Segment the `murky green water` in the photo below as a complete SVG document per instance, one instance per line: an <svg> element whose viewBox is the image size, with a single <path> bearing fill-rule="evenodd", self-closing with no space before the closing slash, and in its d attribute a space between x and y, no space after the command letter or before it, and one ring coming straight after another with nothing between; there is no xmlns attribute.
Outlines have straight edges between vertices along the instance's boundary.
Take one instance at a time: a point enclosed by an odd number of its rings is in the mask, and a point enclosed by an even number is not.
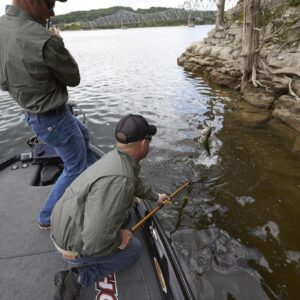
<svg viewBox="0 0 300 300"><path fill-rule="evenodd" d="M67 46L74 55L79 64L82 77L81 85L70 90L70 98L85 110L88 118L87 124L91 130L93 143L107 151L113 147L113 129L120 117L127 113L139 113L158 126L158 134L153 140L150 156L143 164L145 178L161 192L172 192L184 179L201 179L177 198L175 203L160 212L160 217L178 254L195 293L197 299L298 299L300 272L300 236L298 232L300 211L300 138L289 128L277 121L270 119L268 113L256 109L241 102L238 95L232 92L218 89L201 78L195 78L176 65L176 60L190 43L200 39L207 34L211 26L200 26L193 28L180 27L172 28L157 28L79 32L64 32L63 37ZM5 93L0 92L0 106L2 113L0 120L1 158L15 151L31 133L23 123L21 111ZM210 140L210 156L197 141L203 127L204 121L214 127Z"/></svg>
<svg viewBox="0 0 300 300"><path fill-rule="evenodd" d="M210 139L211 156L199 145L182 153L175 151L164 155L169 160L157 162L155 156L149 165L148 178L162 174L159 179L171 193L170 186L178 186L183 175L190 179L201 178L200 182L194 185L177 200L176 204L161 212L160 216L182 260L183 265L193 286L193 290L199 299L298 299L298 283L300 276L300 237L299 232L300 169L299 136L291 129L271 118L270 112L255 108L241 101L238 95L232 92L213 89L208 104L209 109L204 115L215 128ZM196 127L200 125L195 121L196 115L188 121ZM189 147L187 140L183 147ZM157 177L153 177L153 183L157 181Z"/></svg>

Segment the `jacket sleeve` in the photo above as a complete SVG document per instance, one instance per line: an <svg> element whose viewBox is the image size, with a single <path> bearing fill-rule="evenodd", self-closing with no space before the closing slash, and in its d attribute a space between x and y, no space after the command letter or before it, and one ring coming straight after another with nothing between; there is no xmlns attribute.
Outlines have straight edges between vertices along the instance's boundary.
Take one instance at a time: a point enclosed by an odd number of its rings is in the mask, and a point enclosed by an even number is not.
<svg viewBox="0 0 300 300"><path fill-rule="evenodd" d="M43 50L43 58L46 65L49 69L53 76L61 83L66 86L70 86L72 87L77 86L80 82L80 75L77 63L70 53L65 47L62 39L58 37L53 36L45 43Z"/></svg>
<svg viewBox="0 0 300 300"><path fill-rule="evenodd" d="M85 205L85 209L82 236L83 244L83 251L88 255L108 255L115 251L121 243L120 229L123 223L128 206L130 197L132 200L132 191L131 196L128 191L126 178L119 176L110 176L108 177L100 178L92 187L90 191Z"/></svg>
<svg viewBox="0 0 300 300"><path fill-rule="evenodd" d="M138 177L135 189L135 196L146 200L157 201L158 201L159 197L159 194L156 192L149 186L145 184L142 178Z"/></svg>

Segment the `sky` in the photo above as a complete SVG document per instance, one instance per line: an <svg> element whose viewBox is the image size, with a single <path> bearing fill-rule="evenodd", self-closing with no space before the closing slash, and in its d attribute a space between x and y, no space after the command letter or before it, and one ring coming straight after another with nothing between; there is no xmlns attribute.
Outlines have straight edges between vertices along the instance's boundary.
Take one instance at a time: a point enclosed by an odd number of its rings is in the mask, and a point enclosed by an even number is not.
<svg viewBox="0 0 300 300"><path fill-rule="evenodd" d="M69 0L65 3L61 3L57 1L55 11L56 15L64 14L72 11L85 10L104 8L115 6L126 6L131 7L135 9L140 8L148 8L154 6L173 7L177 7L183 4L185 0ZM12 0L0 0L0 15L4 14L6 5L11 4Z"/></svg>

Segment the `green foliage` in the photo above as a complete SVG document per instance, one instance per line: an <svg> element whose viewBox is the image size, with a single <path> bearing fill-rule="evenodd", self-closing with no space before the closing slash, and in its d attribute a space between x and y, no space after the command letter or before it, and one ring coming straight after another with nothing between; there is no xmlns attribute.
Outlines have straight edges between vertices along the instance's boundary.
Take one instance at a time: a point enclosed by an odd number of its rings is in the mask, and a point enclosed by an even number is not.
<svg viewBox="0 0 300 300"><path fill-rule="evenodd" d="M235 23L237 25L242 26L244 19L243 11L241 11L232 16L231 22Z"/></svg>
<svg viewBox="0 0 300 300"><path fill-rule="evenodd" d="M61 25L61 30L79 30L81 29L81 25L77 23L73 23L71 24L66 24L62 26Z"/></svg>
<svg viewBox="0 0 300 300"><path fill-rule="evenodd" d="M296 7L300 5L300 0L289 0L289 6Z"/></svg>
<svg viewBox="0 0 300 300"><path fill-rule="evenodd" d="M104 9L93 10L87 11L80 11L72 12L67 14L56 16L52 18L52 22L56 24L65 23L65 24L79 22L92 21L100 17L111 15L117 12L122 9L125 10L129 11L133 11L133 9L129 7L115 6L117 7L112 7Z"/></svg>
<svg viewBox="0 0 300 300"><path fill-rule="evenodd" d="M148 9L138 9L134 12L140 14L144 14L155 13L167 10L169 8L163 7L151 7Z"/></svg>
<svg viewBox="0 0 300 300"><path fill-rule="evenodd" d="M265 7L262 11L260 20L261 26L265 26L266 25L271 21L275 19L281 18L284 12L284 7L282 6L278 6L280 7L276 7L275 9L271 7Z"/></svg>

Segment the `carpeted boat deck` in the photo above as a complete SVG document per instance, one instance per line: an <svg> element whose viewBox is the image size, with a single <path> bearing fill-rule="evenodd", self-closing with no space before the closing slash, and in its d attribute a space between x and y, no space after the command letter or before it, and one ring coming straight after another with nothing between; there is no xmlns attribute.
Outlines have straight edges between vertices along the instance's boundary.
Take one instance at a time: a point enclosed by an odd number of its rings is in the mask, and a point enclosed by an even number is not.
<svg viewBox="0 0 300 300"><path fill-rule="evenodd" d="M40 300L53 299L54 289L53 277L56 272L67 269L67 265L56 251L50 239L48 230L40 230L37 225L37 218L39 210L50 191L51 186L32 186L33 179L39 167L30 163L26 168L22 168L22 162L13 164L19 168L14 171L11 165L0 172L0 234L1 238L0 255L0 300L7 300L17 299ZM136 233L143 245L142 257L137 263L127 270L116 275L87 289L82 289L80 299L84 300L95 299L143 300L148 299L158 300L163 298L152 265L150 256L141 233ZM134 217L132 222L136 223Z"/></svg>

